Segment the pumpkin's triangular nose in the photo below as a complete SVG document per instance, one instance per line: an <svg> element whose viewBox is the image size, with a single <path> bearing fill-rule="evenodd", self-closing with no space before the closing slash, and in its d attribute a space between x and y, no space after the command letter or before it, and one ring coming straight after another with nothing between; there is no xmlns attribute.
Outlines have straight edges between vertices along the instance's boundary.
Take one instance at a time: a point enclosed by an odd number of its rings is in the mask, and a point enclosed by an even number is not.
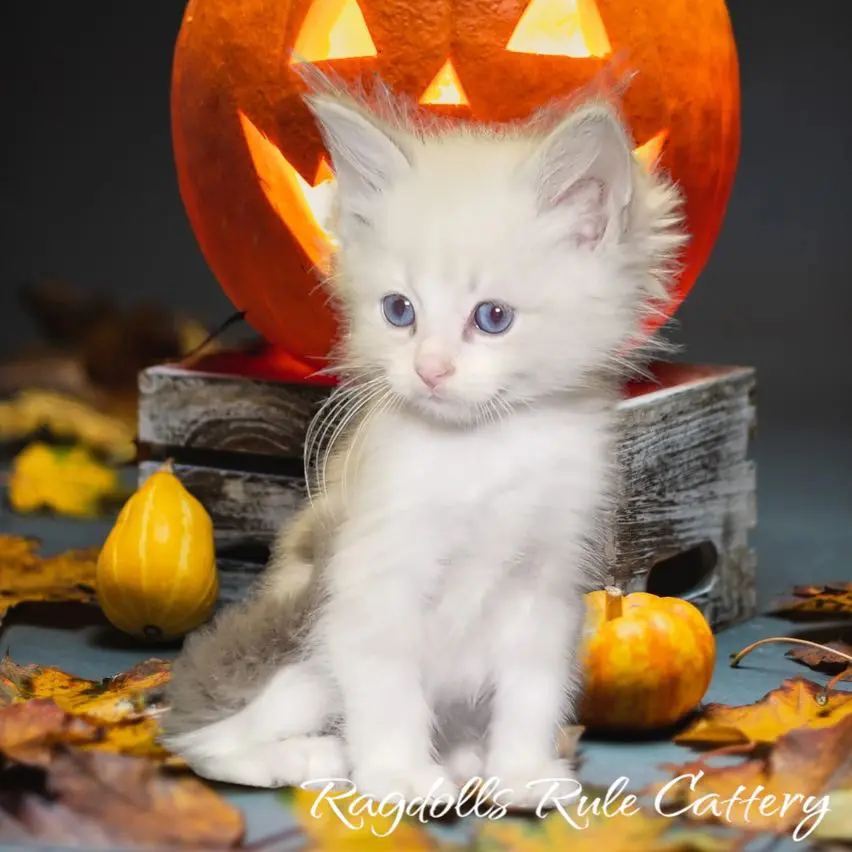
<svg viewBox="0 0 852 852"><path fill-rule="evenodd" d="M425 105L435 104L464 105L470 105L456 71L450 59L447 60L437 73L420 98L419 103Z"/></svg>

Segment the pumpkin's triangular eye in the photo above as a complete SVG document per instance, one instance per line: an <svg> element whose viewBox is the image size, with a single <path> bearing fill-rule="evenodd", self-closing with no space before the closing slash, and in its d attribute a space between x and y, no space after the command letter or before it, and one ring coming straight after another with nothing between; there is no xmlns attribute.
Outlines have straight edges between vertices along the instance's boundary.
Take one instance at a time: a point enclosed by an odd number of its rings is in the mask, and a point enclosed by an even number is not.
<svg viewBox="0 0 852 852"><path fill-rule="evenodd" d="M531 0L519 21L507 45L507 50L514 52L547 55L558 55L578 58L587 57L603 57L611 53L611 46L604 26L594 0Z"/></svg>
<svg viewBox="0 0 852 852"><path fill-rule="evenodd" d="M439 70L420 98L419 103L425 105L439 104L450 105L470 105L457 73L449 58Z"/></svg>
<svg viewBox="0 0 852 852"><path fill-rule="evenodd" d="M238 116L260 186L268 202L303 250L311 262L324 272L328 272L329 249L334 246L334 240L328 229L334 193L334 176L326 158L321 158L312 186L303 178L274 143L259 130L245 114L239 111Z"/></svg>
<svg viewBox="0 0 852 852"><path fill-rule="evenodd" d="M308 12L294 45L292 63L377 56L377 51L357 0L315 0Z"/></svg>

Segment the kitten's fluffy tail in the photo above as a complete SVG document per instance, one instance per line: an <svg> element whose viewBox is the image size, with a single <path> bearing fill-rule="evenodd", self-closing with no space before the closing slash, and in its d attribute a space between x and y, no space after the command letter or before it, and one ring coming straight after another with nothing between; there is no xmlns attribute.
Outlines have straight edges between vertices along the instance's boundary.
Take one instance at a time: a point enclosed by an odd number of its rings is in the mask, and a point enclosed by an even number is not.
<svg viewBox="0 0 852 852"><path fill-rule="evenodd" d="M166 696L167 711L162 722L165 738L169 739L200 728L236 714L257 697L277 671L303 657L305 642L316 610L313 555L314 513L308 506L285 529L275 546L267 569L245 601L231 605L218 614L211 623L188 637L181 654L175 661Z"/></svg>

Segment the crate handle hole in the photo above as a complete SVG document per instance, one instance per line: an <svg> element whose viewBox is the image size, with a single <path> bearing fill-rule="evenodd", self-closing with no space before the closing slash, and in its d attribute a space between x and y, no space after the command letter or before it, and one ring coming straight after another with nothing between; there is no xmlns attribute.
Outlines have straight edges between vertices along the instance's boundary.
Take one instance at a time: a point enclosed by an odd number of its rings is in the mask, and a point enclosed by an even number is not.
<svg viewBox="0 0 852 852"><path fill-rule="evenodd" d="M646 585L646 592L659 596L687 598L702 590L712 578L718 565L718 551L713 542L708 540L659 561L652 566L647 576Z"/></svg>

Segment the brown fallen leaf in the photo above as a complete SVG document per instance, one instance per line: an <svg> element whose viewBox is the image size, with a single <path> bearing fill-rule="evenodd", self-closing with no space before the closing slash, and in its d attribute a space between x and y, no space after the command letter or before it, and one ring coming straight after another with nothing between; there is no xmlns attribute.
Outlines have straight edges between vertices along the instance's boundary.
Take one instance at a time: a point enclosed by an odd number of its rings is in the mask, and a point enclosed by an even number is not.
<svg viewBox="0 0 852 852"><path fill-rule="evenodd" d="M55 839L63 831L62 844L74 843L78 848L114 848L119 845L140 846L175 846L210 849L233 848L239 844L244 833L244 821L240 811L199 780L187 775L174 775L143 759L119 755L66 749L56 752L41 771L40 783L16 792L15 801L1 800L0 841L23 840L43 842Z"/></svg>
<svg viewBox="0 0 852 852"><path fill-rule="evenodd" d="M850 665L847 661L827 651L817 648L796 648L787 651L786 656L814 670L830 674L838 674ZM852 644L840 640L826 643L824 647L852 656Z"/></svg>
<svg viewBox="0 0 852 852"><path fill-rule="evenodd" d="M771 605L769 612L791 616L843 616L852 615L852 582L839 581L818 585L793 586L792 597L782 598Z"/></svg>
<svg viewBox="0 0 852 852"><path fill-rule="evenodd" d="M693 820L717 822L749 830L795 831L794 837L800 839L820 821L820 813L831 804L825 797L829 791L852 789L852 716L847 716L830 727L798 729L782 735L767 756L720 768L710 768L704 760L673 768L675 780L660 790L658 800L664 813L680 813Z"/></svg>
<svg viewBox="0 0 852 852"><path fill-rule="evenodd" d="M9 760L28 765L45 766L50 760L57 743L80 744L95 742L99 736L97 727L81 717L71 716L48 699L38 699L5 708L0 712L0 753Z"/></svg>
<svg viewBox="0 0 852 852"><path fill-rule="evenodd" d="M0 535L0 620L11 607L24 602L95 602L96 564L99 548L69 550L51 557L41 557L38 552L40 543L37 539Z"/></svg>
<svg viewBox="0 0 852 852"><path fill-rule="evenodd" d="M818 684L800 677L787 679L778 687L753 704L736 706L713 703L706 705L696 721L673 739L678 744L700 748L704 747L717 748L727 746L755 744L770 744L789 731L803 727L812 729L827 728L852 715L852 691L833 689L827 691Z"/></svg>
<svg viewBox="0 0 852 852"><path fill-rule="evenodd" d="M159 694L169 677L170 663L159 659L148 660L117 676L98 681L79 678L55 668L32 665L18 665L7 657L0 662L0 707L37 706L37 702L49 699L61 714L68 716L65 728L43 730L43 745L58 741L75 744L87 749L107 751L143 757L175 767L186 766L183 761L163 748L156 740L160 732L156 717ZM71 725L75 717L91 726L90 736L83 741L79 739L80 729ZM74 738L60 735L67 730L76 733ZM4 742L0 736L0 750L4 750ZM7 712L0 709L0 721Z"/></svg>

